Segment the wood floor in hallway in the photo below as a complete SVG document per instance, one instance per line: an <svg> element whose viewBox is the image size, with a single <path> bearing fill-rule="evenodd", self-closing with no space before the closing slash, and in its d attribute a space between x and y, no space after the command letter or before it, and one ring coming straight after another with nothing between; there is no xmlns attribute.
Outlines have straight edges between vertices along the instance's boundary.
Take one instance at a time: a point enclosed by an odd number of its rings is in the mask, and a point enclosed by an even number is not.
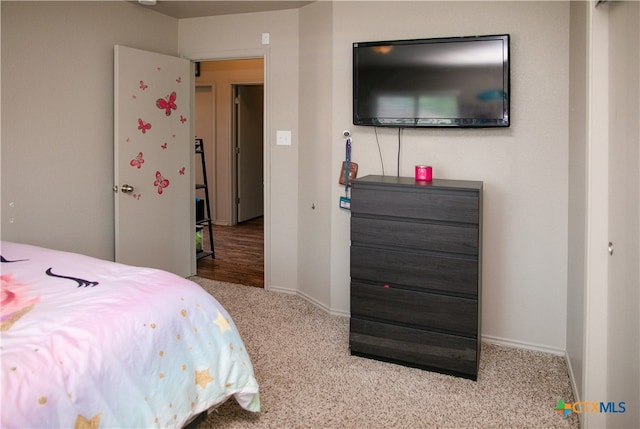
<svg viewBox="0 0 640 429"><path fill-rule="evenodd" d="M264 218L260 217L255 219L240 223L234 226L213 226L213 234L215 258L207 257L198 260L197 267L198 276L209 279L258 287L264 287ZM210 249L209 244L207 227L205 226L203 232L204 250Z"/></svg>

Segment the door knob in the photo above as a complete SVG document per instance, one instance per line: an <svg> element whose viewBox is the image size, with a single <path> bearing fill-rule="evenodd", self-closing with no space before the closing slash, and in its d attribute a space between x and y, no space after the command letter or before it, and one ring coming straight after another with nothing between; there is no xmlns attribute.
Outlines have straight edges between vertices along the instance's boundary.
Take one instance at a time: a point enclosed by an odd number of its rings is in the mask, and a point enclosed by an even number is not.
<svg viewBox="0 0 640 429"><path fill-rule="evenodd" d="M133 192L134 188L135 187L125 184L124 183L121 187L121 191L124 193L129 193Z"/></svg>
<svg viewBox="0 0 640 429"><path fill-rule="evenodd" d="M608 245L608 251L610 255L613 255L614 247L614 246L612 242L609 242Z"/></svg>

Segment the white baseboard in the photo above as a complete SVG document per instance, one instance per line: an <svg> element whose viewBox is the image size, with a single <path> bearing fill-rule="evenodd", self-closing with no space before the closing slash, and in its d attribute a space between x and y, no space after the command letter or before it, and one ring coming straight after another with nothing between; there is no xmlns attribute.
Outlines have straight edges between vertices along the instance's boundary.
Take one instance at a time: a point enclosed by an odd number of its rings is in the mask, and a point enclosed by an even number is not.
<svg viewBox="0 0 640 429"><path fill-rule="evenodd" d="M566 350L537 344L518 341L487 335L482 335L481 341L487 343L511 347L541 352L561 356L569 363L568 357L566 355ZM267 290L274 292L298 296L331 315L345 317L350 317L350 313L332 309L324 304L304 293L300 291L276 286L271 286ZM575 396L575 385L573 387L574 379L570 370L571 381Z"/></svg>
<svg viewBox="0 0 640 429"><path fill-rule="evenodd" d="M570 382L574 398L574 402L583 402L577 385L576 384L576 378L574 374L575 373L570 360L566 352L564 355L567 366ZM585 426L584 413L579 413L578 416L580 424L580 428Z"/></svg>
<svg viewBox="0 0 640 429"><path fill-rule="evenodd" d="M571 361L568 356L565 352L565 360L567 364L567 367L571 384L572 389L575 401L577 402L581 402L582 401L581 396L579 393L578 385L577 387L576 383L576 379L574 375L574 370L572 367Z"/></svg>
<svg viewBox="0 0 640 429"><path fill-rule="evenodd" d="M566 360L566 351L562 349L535 344L531 343L523 342L487 335L482 335L481 339L484 342L500 345L517 348L524 349L546 353L565 357Z"/></svg>
<svg viewBox="0 0 640 429"><path fill-rule="evenodd" d="M268 287L265 286L265 290L269 291L270 292L274 292L286 294L291 295L299 295L299 293L297 290L286 288L276 286L272 286Z"/></svg>
<svg viewBox="0 0 640 429"><path fill-rule="evenodd" d="M334 316L350 317L350 313L346 312L334 310L306 294L300 291L276 286L272 286L267 289L269 291L287 294L292 295L296 295L307 301L313 305L321 309L331 315Z"/></svg>
<svg viewBox="0 0 640 429"><path fill-rule="evenodd" d="M298 296L299 296L313 305L317 307L330 314L332 314L331 309L327 306L323 304L315 299L304 293L299 291L297 291Z"/></svg>

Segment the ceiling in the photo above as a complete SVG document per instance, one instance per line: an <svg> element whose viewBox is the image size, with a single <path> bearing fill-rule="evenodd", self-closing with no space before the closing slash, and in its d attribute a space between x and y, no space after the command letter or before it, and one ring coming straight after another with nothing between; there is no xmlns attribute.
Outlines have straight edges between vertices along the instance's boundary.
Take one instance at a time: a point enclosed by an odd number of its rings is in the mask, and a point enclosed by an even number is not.
<svg viewBox="0 0 640 429"><path fill-rule="evenodd" d="M226 1L217 0L201 1L177 0L168 1L158 0L156 4L151 6L141 6L178 19L211 16L215 16L244 13L273 11L277 10L296 9L311 3L314 1L300 1L286 0L276 1L264 0L250 1L246 0Z"/></svg>

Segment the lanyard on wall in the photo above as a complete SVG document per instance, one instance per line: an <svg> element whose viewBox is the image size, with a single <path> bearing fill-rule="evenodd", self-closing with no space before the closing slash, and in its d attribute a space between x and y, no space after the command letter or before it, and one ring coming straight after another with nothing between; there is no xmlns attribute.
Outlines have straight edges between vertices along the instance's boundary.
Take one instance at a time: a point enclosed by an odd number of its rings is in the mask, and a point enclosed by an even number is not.
<svg viewBox="0 0 640 429"><path fill-rule="evenodd" d="M346 137L345 147L346 155L345 153L344 171L345 193L344 197L340 197L340 208L350 210L350 206L351 202L349 196L349 180L350 176L351 156L351 140L349 136Z"/></svg>
<svg viewBox="0 0 640 429"><path fill-rule="evenodd" d="M345 161L346 159L345 166L345 197L348 197L349 189L349 177L351 157L351 141L350 137L346 137L346 152Z"/></svg>

